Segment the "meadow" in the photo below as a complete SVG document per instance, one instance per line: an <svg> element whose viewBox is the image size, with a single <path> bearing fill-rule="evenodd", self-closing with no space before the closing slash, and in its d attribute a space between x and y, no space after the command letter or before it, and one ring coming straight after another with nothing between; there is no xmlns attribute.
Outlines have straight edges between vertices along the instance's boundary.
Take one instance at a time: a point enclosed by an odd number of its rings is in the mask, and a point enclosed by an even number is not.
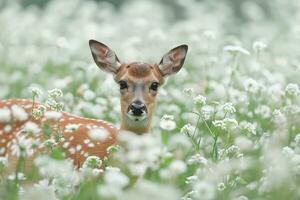
<svg viewBox="0 0 300 200"><path fill-rule="evenodd" d="M88 44L88 39L95 39L109 45L115 50L120 60L125 62L138 61L157 63L168 50L180 44L189 44L189 50L183 69L177 74L169 78L164 86L160 89L151 132L141 136L127 133L121 138L125 146L115 146L110 149L111 158L103 159L89 156L81 170L74 170L71 162L65 159L54 141L47 141L51 151L36 158L34 171L18 171L0 178L0 199L42 200L78 200L93 199L116 200L148 200L152 199L173 200L300 200L300 39L300 5L297 0L249 1L186 0L164 1L151 1L139 0L125 1L117 7L108 2L76 0L68 1L52 0L42 7L34 5L23 6L20 1L10 1L0 0L0 99L26 98L45 103L51 99L54 91L58 92L57 101L63 110L81 116L106 120L118 127L120 123L119 89L112 76L103 72L94 64ZM25 159L31 148L21 148L20 158ZM0 157L0 171L5 170L7 158Z"/></svg>

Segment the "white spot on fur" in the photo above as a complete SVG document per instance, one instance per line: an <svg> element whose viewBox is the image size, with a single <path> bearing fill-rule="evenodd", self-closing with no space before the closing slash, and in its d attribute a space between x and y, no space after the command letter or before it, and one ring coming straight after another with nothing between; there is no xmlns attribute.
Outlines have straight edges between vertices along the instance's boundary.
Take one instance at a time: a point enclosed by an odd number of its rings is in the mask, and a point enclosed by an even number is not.
<svg viewBox="0 0 300 200"><path fill-rule="evenodd" d="M81 125L75 124L70 124L72 123L68 124L65 126L65 132L73 132L77 130L80 126Z"/></svg>
<svg viewBox="0 0 300 200"><path fill-rule="evenodd" d="M53 111L49 111L45 112L44 116L49 120L53 120L57 121L62 118L62 113L61 112Z"/></svg>
<svg viewBox="0 0 300 200"><path fill-rule="evenodd" d="M68 148L68 147L70 144L70 142L66 142L63 144L63 148Z"/></svg>
<svg viewBox="0 0 300 200"><path fill-rule="evenodd" d="M7 148L2 147L1 149L0 147L0 154L4 154L6 149Z"/></svg>
<svg viewBox="0 0 300 200"><path fill-rule="evenodd" d="M12 128L10 125L6 125L3 130L4 130L5 133L7 133L11 132Z"/></svg>
<svg viewBox="0 0 300 200"><path fill-rule="evenodd" d="M0 108L0 122L5 122L3 123L8 122L11 120L11 114L10 110L6 108L2 108L1 110Z"/></svg>
<svg viewBox="0 0 300 200"><path fill-rule="evenodd" d="M93 140L100 141L104 141L109 136L109 132L106 129L102 128L96 128L89 131L89 137Z"/></svg>
<svg viewBox="0 0 300 200"><path fill-rule="evenodd" d="M13 105L11 108L13 117L16 121L24 121L28 119L28 115L26 111L21 107L17 105Z"/></svg>
<svg viewBox="0 0 300 200"><path fill-rule="evenodd" d="M22 129L28 133L31 133L35 135L39 134L41 130L37 124L33 122L29 121L24 125L24 128Z"/></svg>
<svg viewBox="0 0 300 200"><path fill-rule="evenodd" d="M81 145L77 145L76 147L76 151L79 152L81 150L82 146Z"/></svg>
<svg viewBox="0 0 300 200"><path fill-rule="evenodd" d="M69 148L69 152L72 154L75 154L75 150L76 152L75 148L71 147L73 148Z"/></svg>
<svg viewBox="0 0 300 200"><path fill-rule="evenodd" d="M96 146L92 143L90 143L89 142L88 147L92 148Z"/></svg>

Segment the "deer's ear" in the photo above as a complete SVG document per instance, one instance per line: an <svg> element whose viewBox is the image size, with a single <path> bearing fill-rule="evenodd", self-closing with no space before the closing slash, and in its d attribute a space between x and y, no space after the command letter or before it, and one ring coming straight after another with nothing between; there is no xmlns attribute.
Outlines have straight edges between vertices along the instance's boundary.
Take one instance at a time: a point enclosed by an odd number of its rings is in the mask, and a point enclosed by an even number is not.
<svg viewBox="0 0 300 200"><path fill-rule="evenodd" d="M166 54L164 55L159 64L159 68L163 76L168 76L178 72L181 68L183 66L186 55L188 50L188 46L186 45L181 45L172 49Z"/></svg>
<svg viewBox="0 0 300 200"><path fill-rule="evenodd" d="M89 40L89 44L91 51L93 57L95 62L98 66L100 68L103 70L116 74L121 65L118 58L114 52L108 47L106 45L95 40Z"/></svg>

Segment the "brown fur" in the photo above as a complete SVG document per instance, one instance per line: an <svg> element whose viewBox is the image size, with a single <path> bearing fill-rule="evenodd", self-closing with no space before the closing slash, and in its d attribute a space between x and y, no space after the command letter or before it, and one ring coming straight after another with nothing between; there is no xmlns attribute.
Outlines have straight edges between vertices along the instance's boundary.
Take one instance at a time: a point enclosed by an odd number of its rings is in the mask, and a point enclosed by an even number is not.
<svg viewBox="0 0 300 200"><path fill-rule="evenodd" d="M118 129L108 123L101 120L97 120L93 119L78 117L62 111L62 117L63 121L53 122L49 121L43 121L44 117L36 119L31 115L32 107L32 101L28 100L16 99L11 99L9 100L4 100L0 101L0 108L9 108L13 105L17 105L24 109L29 116L27 120L22 122L18 121L11 123L4 123L0 122L0 148L5 148L5 152L2 154L0 156L4 157L8 157L9 165L9 173L16 169L17 161L17 157L12 154L12 142L17 134L22 134L29 135L26 137L31 137L42 142L48 139L44 134L40 134L36 136L27 133L23 133L22 130L26 122L31 121L40 126L41 124L46 123L48 124L53 132L54 133L60 130L64 137L64 141L59 144L61 148L66 141L70 144L66 147L63 147L62 149L66 156L72 160L73 160L75 166L78 168L82 165L85 159L84 155L79 152L83 151L88 154L93 155L103 158L107 155L107 148L110 146L115 144L118 131ZM102 127L106 129L109 133L109 137L104 141L100 142L95 141L93 146L89 146L82 141L90 139L88 134L89 126L93 126ZM81 124L81 126L76 130L72 132L65 132L65 127L69 124ZM32 169L32 161L35 156L27 156L25 169ZM78 144L82 145L82 150L78 151L72 154L69 150L71 148L75 148ZM11 126L12 130L8 133L3 132L6 125ZM41 149L37 148L38 151L47 151L47 149ZM35 103L35 107L39 104Z"/></svg>

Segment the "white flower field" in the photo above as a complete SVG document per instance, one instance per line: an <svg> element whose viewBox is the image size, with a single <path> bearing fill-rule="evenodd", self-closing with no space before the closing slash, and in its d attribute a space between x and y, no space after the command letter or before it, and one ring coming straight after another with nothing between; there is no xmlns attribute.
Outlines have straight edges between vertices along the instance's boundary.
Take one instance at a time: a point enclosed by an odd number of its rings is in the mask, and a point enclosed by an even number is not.
<svg viewBox="0 0 300 200"><path fill-rule="evenodd" d="M34 5L23 6L21 1L10 1L0 0L0 100L16 98L31 99L55 109L45 117L55 120L61 117L60 109L78 116L105 120L120 127L120 89L111 75L99 69L93 60L88 41L94 39L109 45L116 53L122 62L140 61L152 64L159 62L164 54L178 45L187 44L189 48L183 68L175 75L168 78L165 84L158 89L157 105L154 114L150 133L142 135L126 132L119 132L120 145L110 146L107 158L89 155L80 169L75 169L73 163L66 158L54 137L43 143L50 150L35 156L33 169L28 170L18 167L14 172L6 173L9 160L5 156L0 158L0 199L41 200L90 200L94 199L113 200L293 200L300 199L300 6L298 0L246 1L224 0L200 0L150 1L142 0L122 1L117 6L109 2L76 0L69 1L53 0L41 7ZM12 146L12 153L19 158L19 163L26 162L26 158L34 154L34 140L20 137L18 142ZM54 134L45 127L38 126L34 123L27 123L24 132ZM90 135L91 139L101 140L107 136L107 132L96 128ZM11 112L16 120L22 120L26 114L17 107L12 107ZM7 109L0 109L0 122L8 122L11 117ZM79 124L68 124L65 130L71 132L78 129ZM45 107L32 111L32 116L39 116ZM8 130L0 130L3 135Z"/></svg>

